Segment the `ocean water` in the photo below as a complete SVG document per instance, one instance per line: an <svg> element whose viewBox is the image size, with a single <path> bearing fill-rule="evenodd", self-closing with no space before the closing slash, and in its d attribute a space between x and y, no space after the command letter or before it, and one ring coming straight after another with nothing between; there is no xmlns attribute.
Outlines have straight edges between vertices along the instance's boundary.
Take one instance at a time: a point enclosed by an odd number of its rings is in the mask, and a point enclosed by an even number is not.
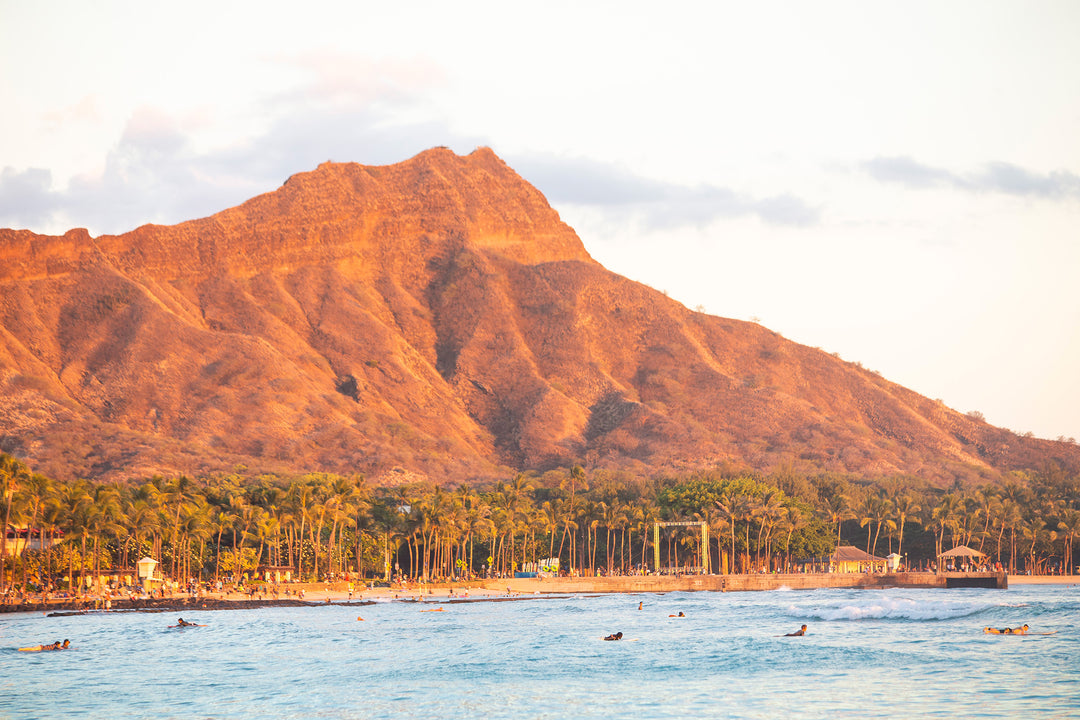
<svg viewBox="0 0 1080 720"><path fill-rule="evenodd" d="M430 718L745 718L1080 717L1080 586L1022 586L1007 590L836 590L539 597L503 602L447 603L442 612L423 612L440 605L387 602L372 605L191 612L184 617L207 627L168 630L176 613L106 613L59 618L27 613L0 616L0 718ZM1047 636L991 636L982 627L1026 624ZM16 648L70 637L73 648L65 652L21 653ZM805 623L810 627L805 638L777 637ZM625 634L621 643L601 640L617 630Z"/></svg>

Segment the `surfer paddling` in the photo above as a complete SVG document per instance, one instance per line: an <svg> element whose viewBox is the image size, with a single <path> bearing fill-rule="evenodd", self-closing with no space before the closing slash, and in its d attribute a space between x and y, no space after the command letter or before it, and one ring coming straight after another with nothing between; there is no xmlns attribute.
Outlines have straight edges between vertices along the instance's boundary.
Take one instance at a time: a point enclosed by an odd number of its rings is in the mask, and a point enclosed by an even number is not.
<svg viewBox="0 0 1080 720"><path fill-rule="evenodd" d="M18 648L20 652L37 652L50 651L65 650L69 648L70 643L68 639L65 639L61 644L60 640L50 644L42 644L35 646L22 648Z"/></svg>
<svg viewBox="0 0 1080 720"><path fill-rule="evenodd" d="M799 630L789 633L785 634L784 637L801 637L805 635L807 630L807 625L803 624Z"/></svg>
<svg viewBox="0 0 1080 720"><path fill-rule="evenodd" d="M1025 624L1017 628L1000 628L984 627L984 634L1016 635L1027 635L1029 632L1029 625Z"/></svg>

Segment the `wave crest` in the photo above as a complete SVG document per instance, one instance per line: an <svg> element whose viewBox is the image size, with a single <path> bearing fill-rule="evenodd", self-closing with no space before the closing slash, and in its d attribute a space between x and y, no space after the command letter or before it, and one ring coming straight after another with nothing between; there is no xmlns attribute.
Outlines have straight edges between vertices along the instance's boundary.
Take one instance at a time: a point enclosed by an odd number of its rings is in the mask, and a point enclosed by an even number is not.
<svg viewBox="0 0 1080 720"><path fill-rule="evenodd" d="M788 610L794 615L822 620L854 620L877 619L912 620L945 620L969 616L997 607L996 603L984 603L931 600L918 600L902 598L876 598L866 600L839 602L832 606L799 607L792 605Z"/></svg>

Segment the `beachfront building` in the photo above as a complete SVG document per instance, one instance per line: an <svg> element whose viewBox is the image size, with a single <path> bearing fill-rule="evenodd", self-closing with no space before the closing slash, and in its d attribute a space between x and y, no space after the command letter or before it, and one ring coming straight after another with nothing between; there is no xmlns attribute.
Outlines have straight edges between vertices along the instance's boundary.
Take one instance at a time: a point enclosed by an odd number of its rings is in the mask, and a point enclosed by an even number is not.
<svg viewBox="0 0 1080 720"><path fill-rule="evenodd" d="M24 526L20 527L9 525L6 532L6 553L14 557L20 557L26 550L35 551L43 550L63 541L63 531L57 529L52 531L53 537L46 537L44 530Z"/></svg>
<svg viewBox="0 0 1080 720"><path fill-rule="evenodd" d="M255 575L257 579L262 579L269 583L287 583L292 581L292 576L294 569L292 566L260 565L257 569Z"/></svg>
<svg viewBox="0 0 1080 720"><path fill-rule="evenodd" d="M829 572L840 573L884 572L886 568L886 558L879 557L869 554L864 551L853 546L838 546L829 560Z"/></svg>

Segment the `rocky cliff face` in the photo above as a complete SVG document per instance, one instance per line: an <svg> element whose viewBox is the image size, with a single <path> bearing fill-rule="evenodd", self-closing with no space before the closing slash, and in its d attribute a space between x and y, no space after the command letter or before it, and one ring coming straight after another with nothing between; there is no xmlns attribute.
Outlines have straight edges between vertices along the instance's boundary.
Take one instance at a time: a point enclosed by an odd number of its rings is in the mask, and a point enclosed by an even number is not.
<svg viewBox="0 0 1080 720"><path fill-rule="evenodd" d="M516 470L580 463L636 469L691 468L727 460L763 469L779 465L870 474L913 473L944 483L1052 460L1080 466L1080 450L1071 445L1026 438L977 422L855 366L751 324L700 314L598 265L543 197L486 148L463 157L436 148L395 166L328 164L288 179L281 188L211 217L167 227L145 226L123 235L93 238L81 229L56 237L0 229L0 446L54 476L118 477L227 470L363 472L387 482L420 474L442 482L497 477Z"/></svg>

